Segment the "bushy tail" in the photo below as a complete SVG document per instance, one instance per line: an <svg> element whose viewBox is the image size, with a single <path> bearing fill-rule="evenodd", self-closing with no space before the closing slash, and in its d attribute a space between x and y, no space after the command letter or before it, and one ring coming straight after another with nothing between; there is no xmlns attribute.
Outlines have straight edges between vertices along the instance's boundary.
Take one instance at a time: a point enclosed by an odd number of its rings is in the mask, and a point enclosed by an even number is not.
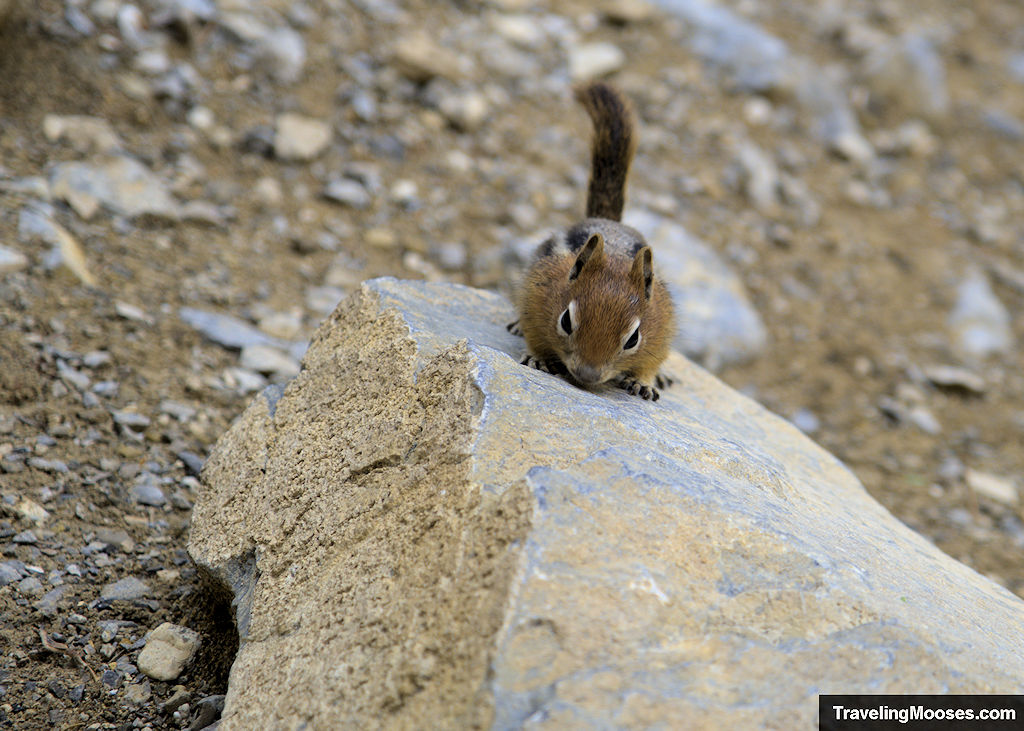
<svg viewBox="0 0 1024 731"><path fill-rule="evenodd" d="M591 118L594 129L592 144L592 164L587 196L586 215L620 221L624 205L626 180L635 150L635 117L631 104L617 89L604 82L594 82L575 88L575 98L586 110Z"/></svg>

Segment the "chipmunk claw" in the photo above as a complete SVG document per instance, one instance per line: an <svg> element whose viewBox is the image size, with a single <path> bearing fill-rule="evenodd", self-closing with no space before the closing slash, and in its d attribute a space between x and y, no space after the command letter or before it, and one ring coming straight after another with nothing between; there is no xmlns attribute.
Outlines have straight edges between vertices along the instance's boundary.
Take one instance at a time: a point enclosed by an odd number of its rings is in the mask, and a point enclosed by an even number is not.
<svg viewBox="0 0 1024 731"><path fill-rule="evenodd" d="M507 324L506 327L507 331L512 334L518 336L522 336L523 332L520 323L518 319L514 321Z"/></svg>
<svg viewBox="0 0 1024 731"><path fill-rule="evenodd" d="M666 389L670 387L675 383L675 379L663 373L658 373L655 377L655 387L662 389Z"/></svg>
<svg viewBox="0 0 1024 731"><path fill-rule="evenodd" d="M616 385L632 395L636 395L646 400L656 401L660 399L660 394L657 388L644 384L634 378L624 377L617 381Z"/></svg>

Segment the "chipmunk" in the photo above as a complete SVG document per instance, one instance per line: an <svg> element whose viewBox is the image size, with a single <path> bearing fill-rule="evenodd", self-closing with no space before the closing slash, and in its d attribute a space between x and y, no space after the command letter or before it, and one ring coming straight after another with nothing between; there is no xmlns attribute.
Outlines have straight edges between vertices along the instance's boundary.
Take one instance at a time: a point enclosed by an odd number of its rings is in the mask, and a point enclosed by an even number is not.
<svg viewBox="0 0 1024 731"><path fill-rule="evenodd" d="M652 252L639 231L620 223L624 203L626 179L635 150L635 117L629 101L614 87L598 81L576 88L574 97L588 112L594 128L591 169L587 192L586 219L539 245L518 294L519 319L508 325L509 332L524 336L528 351L521 363L551 373L568 376L572 383L588 389L611 381L631 394L656 401L671 381L658 373L675 333L674 307L665 285L653 275Z"/></svg>

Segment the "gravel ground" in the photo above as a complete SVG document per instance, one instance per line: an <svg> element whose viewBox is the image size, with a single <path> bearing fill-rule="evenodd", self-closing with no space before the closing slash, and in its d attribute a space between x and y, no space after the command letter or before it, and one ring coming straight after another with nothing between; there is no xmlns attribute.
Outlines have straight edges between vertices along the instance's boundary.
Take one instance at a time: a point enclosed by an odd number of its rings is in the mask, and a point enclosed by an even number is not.
<svg viewBox="0 0 1024 731"><path fill-rule="evenodd" d="M215 441L259 388L295 375L304 344L322 317L363 279L380 275L447 280L507 291L523 255L547 228L568 224L580 214L587 173L587 119L571 100L572 81L607 74L634 99L643 127L628 199L632 214L667 260L683 262L669 279L697 267L673 242L691 236L739 304L708 332L693 313L683 343L721 377L795 423L846 462L880 503L946 551L1019 594L1024 593L1024 526L1018 496L1024 474L1024 322L1019 315L1024 298L1024 8L1015 2L841 0L826 4L724 2L712 8L694 0L587 2L496 0L482 4L372 1L122 0L0 2L0 563L0 728L202 728L216 719L236 641L227 607L193 570L184 547L201 464ZM166 621L198 632L196 659L170 680L141 658L149 634ZM753 330L735 349L714 348L747 325Z"/></svg>

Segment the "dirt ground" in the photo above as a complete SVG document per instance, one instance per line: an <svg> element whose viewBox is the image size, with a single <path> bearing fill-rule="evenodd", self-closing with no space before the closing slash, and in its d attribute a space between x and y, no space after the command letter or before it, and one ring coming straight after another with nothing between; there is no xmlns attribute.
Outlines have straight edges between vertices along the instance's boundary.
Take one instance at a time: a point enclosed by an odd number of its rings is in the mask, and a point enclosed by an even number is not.
<svg viewBox="0 0 1024 731"><path fill-rule="evenodd" d="M439 36L478 11L463 3L406 3L401 18L385 22L356 3L307 3L323 21L302 26L308 55L302 79L287 85L239 68L239 49L211 24L197 23L167 45L172 60L190 59L203 77L196 96L230 132L227 140L204 136L187 123L188 105L158 94L132 95L126 79L127 49L103 47L114 23L87 36L66 31L64 2L42 0L3 27L0 49L0 244L23 252L29 264L0 278L0 561L19 561L49 589L66 587L49 607L18 580L0 589L0 728L181 728L189 718L160 706L182 685L193 710L201 699L223 692L235 640L226 608L201 586L185 552L196 465L250 399L224 374L237 365L238 353L205 340L177 316L181 306L223 311L256 323L269 312L298 314L306 338L322 315L304 303L340 258L352 262L349 288L371 276L432 277L499 289L507 277L496 254L509 238L532 236L536 228L568 224L579 214L586 171L586 123L566 92L519 83L485 123L470 130L451 124L430 105L429 92L387 70L394 37L421 27ZM846 463L881 504L948 553L1024 597L1024 525L1020 505L971 488L967 475L980 472L1024 488L1024 283L1022 139L983 122L989 108L1024 120L1024 83L1010 78L1005 56L1024 47L1024 6L1011 0L973 3L932 0L915 5L914 17L943 19L953 31L941 47L951 105L946 115L928 122L936 151L896 158L880 182L892 203L867 207L848 192L856 166L831 153L800 124L749 125L750 140L784 158L820 204L820 219L806 226L788 208L775 215L755 212L735 177L730 124L748 117L753 95L730 90L679 41L679 24L650 21L612 23L575 1L548 8L584 27L588 38L616 43L630 61L615 78L634 99L645 128L631 185L633 199L671 198L671 215L723 255L743 280L770 333L768 347L751 362L724 368L719 377L787 418L807 409L818 418L812 437ZM45 175L54 162L82 158L71 146L46 138L43 120L48 113L92 115L109 121L130 152L169 181L179 199L212 201L225 215L222 223L121 218L102 212L85 221L59 200L53 216L79 241L98 283L88 286L20 232L20 211L35 194L12 183ZM1015 346L1007 353L974 362L954 350L946 325L961 277L972 265L987 273L1010 316ZM333 122L337 144L313 163L284 163L252 146L277 113L295 110ZM143 635L164 620L202 632L203 654L176 682L145 681L133 665ZM733 4L815 62L857 65L842 41L784 3ZM318 195L326 177L354 163L373 163L385 182L380 201L363 208L343 207ZM910 118L897 101L855 105L867 138ZM922 373L933 365L965 366L985 383L979 390L935 385ZM895 35L910 21L897 3L864 4L867 23ZM134 483L149 473L175 498L162 507L140 504L129 497ZM142 599L102 599L102 587L128 576L144 579L150 590ZM349 107L352 91L367 86L378 99L378 115L368 122ZM892 403L926 407L940 428L924 429L893 411ZM92 399L75 386L68 368L114 386ZM277 179L283 192L273 204L254 193L254 180ZM686 96L678 109L659 80L682 78ZM466 261L443 260L436 245L458 241ZM996 233L978 229L978 211L998 209ZM49 518L34 522L19 505L24 497L47 510ZM394 191L397 180L414 182L415 202ZM358 60L379 73L373 83L358 80ZM777 110L796 110L792 99L766 97ZM529 12L540 3L493 3ZM367 245L365 231L388 231ZM567 207L557 192L578 194ZM195 161L203 172L184 175Z"/></svg>

